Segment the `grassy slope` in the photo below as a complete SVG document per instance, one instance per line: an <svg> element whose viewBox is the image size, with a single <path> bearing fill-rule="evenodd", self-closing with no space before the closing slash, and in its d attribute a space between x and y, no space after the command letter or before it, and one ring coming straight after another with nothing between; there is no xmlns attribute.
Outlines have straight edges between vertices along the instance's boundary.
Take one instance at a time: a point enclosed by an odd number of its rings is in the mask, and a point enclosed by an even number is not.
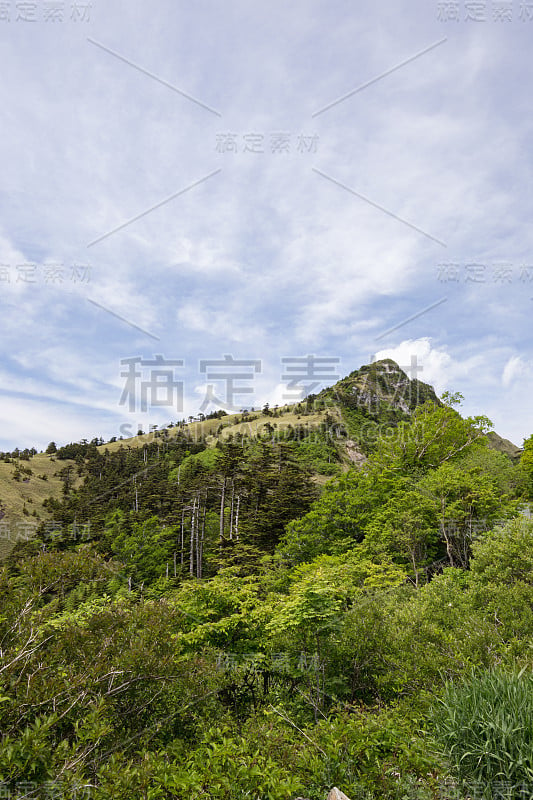
<svg viewBox="0 0 533 800"><path fill-rule="evenodd" d="M68 465L75 465L75 461L65 460L52 460L51 456L44 454L38 454L27 461L20 461L21 465L32 470L33 474L18 482L13 479L15 464L0 462L0 502L6 514L0 524L0 560L8 554L18 533L24 536L32 529L28 526L37 526L41 521L49 518L49 514L42 506L43 500L51 496L59 498L62 494L62 483L55 473ZM325 415L324 411L300 416L286 407L281 417L273 417L254 412L248 416L258 418L249 422L243 419L242 414L228 415L220 419L212 419L201 422L193 422L185 426L185 430L197 440L205 440L208 445L214 446L218 438L217 431L222 424L220 438L225 440L232 434L247 434L252 437L262 432L269 422L274 428L282 429L292 425L308 425L311 429L320 425ZM100 446L99 451L116 451L122 447L136 448L157 440L153 432ZM175 427L167 430L168 438L172 440L180 429ZM327 476L317 476L317 483L325 483ZM340 419L334 409L330 409L330 416ZM29 516L23 513L24 506L29 511ZM46 474L47 480L37 477ZM37 517L31 516L35 509Z"/></svg>
<svg viewBox="0 0 533 800"><path fill-rule="evenodd" d="M258 412L249 413L249 417L258 417L249 421L241 414L228 415L218 419L213 419L187 424L183 430L190 434L195 440L205 440L208 445L214 445L219 437L224 440L235 434L246 434L252 437L262 433L267 424L281 430L290 426L307 425L311 428L318 427L324 419L326 411L319 411L305 415L295 413L285 406L280 417L275 417L264 415ZM117 450L121 447L139 447L158 440L152 432L100 446L99 450L103 453L106 449L112 452ZM178 431L183 429L174 427L167 430L169 439L175 437ZM329 408L330 416L337 420L341 419L338 411L334 408ZM222 424L222 430L218 436L217 431Z"/></svg>
<svg viewBox="0 0 533 800"><path fill-rule="evenodd" d="M31 469L33 473L31 476L23 475L20 481L14 481L15 464L0 461L0 501L5 514L2 520L0 535L0 559L10 551L13 538L18 534L27 535L28 530L25 526L37 526L40 521L48 519L50 514L42 507L43 500L51 496L61 497L63 484L56 474L59 470L68 465L75 465L74 461L55 461L49 456L45 454L38 454L28 461L20 461L21 466ZM24 506L29 511L29 516L23 513ZM43 480L39 475L46 475L48 480ZM37 517L31 515L35 509Z"/></svg>

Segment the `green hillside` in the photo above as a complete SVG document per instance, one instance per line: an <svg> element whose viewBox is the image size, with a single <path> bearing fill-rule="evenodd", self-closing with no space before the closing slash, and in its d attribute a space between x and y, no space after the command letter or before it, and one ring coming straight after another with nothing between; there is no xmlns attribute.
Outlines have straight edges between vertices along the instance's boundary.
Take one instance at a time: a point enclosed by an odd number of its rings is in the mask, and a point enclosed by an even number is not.
<svg viewBox="0 0 533 800"><path fill-rule="evenodd" d="M334 786L353 800L515 800L533 796L533 518L533 435L520 452L492 432L486 416L464 417L458 393L436 397L431 387L411 380L389 359L357 370L335 385L292 406L193 420L123 441L66 443L53 454L5 454L0 471L4 519L32 523L30 534L6 541L0 575L0 786L5 797L179 800L325 800Z"/></svg>
<svg viewBox="0 0 533 800"><path fill-rule="evenodd" d="M43 506L43 501L50 496L57 498L61 497L63 484L58 474L60 470L68 466L74 468L74 461L59 462L45 454L37 454L27 460L11 459L8 463L0 460L0 560L8 554L17 539L26 538L32 535L41 521L51 517Z"/></svg>
<svg viewBox="0 0 533 800"><path fill-rule="evenodd" d="M235 438L282 437L292 429L319 430L321 426L328 425L330 445L335 449L340 471L363 463L380 437L403 421L408 420L414 409L425 402L440 403L432 387L417 380L410 380L405 372L392 360L384 359L354 371L334 385L302 402L270 410L268 414L258 411L226 415L217 418L196 420L125 439L116 440L97 446L99 453L116 453L123 449L141 449L156 444L159 452L185 433L192 441L212 447ZM26 460L10 459L8 464L0 460L0 551L0 559L8 555L17 539L30 537L42 521L53 519L51 513L42 503L48 498L60 499L65 486L59 472L71 467L74 481L82 482L74 467L81 467L72 459L39 453ZM521 450L492 431L488 433L490 446L516 460ZM310 462L315 483L323 486L329 476L316 470ZM30 472L23 472L18 481L13 478L21 468Z"/></svg>

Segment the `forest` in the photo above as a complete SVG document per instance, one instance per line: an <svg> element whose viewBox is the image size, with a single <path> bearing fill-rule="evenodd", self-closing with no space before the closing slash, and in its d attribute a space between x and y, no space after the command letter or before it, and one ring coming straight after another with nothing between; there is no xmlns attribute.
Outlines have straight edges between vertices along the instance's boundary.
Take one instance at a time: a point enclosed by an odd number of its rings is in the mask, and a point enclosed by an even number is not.
<svg viewBox="0 0 533 800"><path fill-rule="evenodd" d="M352 800L478 800L533 798L533 435L526 439L519 457L511 458L490 440L491 422L485 416L463 417L459 393L436 397L431 387L408 380L376 364L291 409L264 409L261 432L223 435L224 415L213 438L195 436L186 421L155 432L148 443L89 441L48 449L62 483L62 496L47 498L35 537L18 543L0 567L0 797L171 800L323 800L335 785ZM306 424L318 408L320 424Z"/></svg>

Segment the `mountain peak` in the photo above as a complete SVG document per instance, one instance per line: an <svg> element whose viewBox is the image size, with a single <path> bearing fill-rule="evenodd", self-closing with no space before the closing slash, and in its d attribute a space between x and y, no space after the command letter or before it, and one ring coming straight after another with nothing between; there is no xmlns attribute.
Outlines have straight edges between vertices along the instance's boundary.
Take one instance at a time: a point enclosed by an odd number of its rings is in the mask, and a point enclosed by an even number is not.
<svg viewBox="0 0 533 800"><path fill-rule="evenodd" d="M421 370L414 361L410 367L401 368L393 359L384 358L362 366L328 389L324 393L340 402L346 408L359 411L370 416L377 417L384 413L399 418L410 414L420 405L428 401L440 405L440 402L432 386L419 380L415 374ZM410 377L408 373L414 373L414 377Z"/></svg>

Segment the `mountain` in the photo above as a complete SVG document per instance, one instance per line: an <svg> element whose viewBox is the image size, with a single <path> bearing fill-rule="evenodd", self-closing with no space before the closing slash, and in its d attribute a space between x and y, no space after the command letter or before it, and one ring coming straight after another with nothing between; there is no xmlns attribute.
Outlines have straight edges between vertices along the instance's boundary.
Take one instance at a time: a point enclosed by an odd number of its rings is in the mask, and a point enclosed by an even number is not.
<svg viewBox="0 0 533 800"><path fill-rule="evenodd" d="M507 439L503 438L493 431L492 431L487 434L490 446L494 449L507 455L513 462L517 462L519 460L523 450Z"/></svg>
<svg viewBox="0 0 533 800"><path fill-rule="evenodd" d="M533 769L528 725L533 711L533 682L526 682L531 653L533 588L532 459L513 463L517 448L500 437L485 438L486 417L462 417L456 409L457 394L438 400L432 387L410 378L396 363L387 360L359 368L335 385L292 405L228 415L222 412L121 441L82 440L41 455L28 450L0 455L3 529L29 540L4 539L6 557L0 571L0 780L11 795L72 797L89 786L94 800L137 797L235 799L239 797L323 800L326 794L373 800L433 797L442 789L473 797L479 787L506 787L505 800L515 800L517 786L526 786ZM486 723L496 715L501 723L497 732Z"/></svg>
<svg viewBox="0 0 533 800"><path fill-rule="evenodd" d="M333 386L292 405L255 412L244 411L167 427L150 433L97 445L93 443L64 447L52 455L41 453L28 457L6 454L0 465L0 559L8 554L17 540L32 538L39 526L53 519L57 505L67 494L81 488L88 475L88 463L98 457L102 462L113 457L113 484L130 484L133 473L147 464L147 452L157 463L163 454L180 453L178 445L185 442L184 451L193 446L197 450L216 447L231 441L276 440L290 442L296 454L298 463L310 471L314 485L322 486L331 476L364 462L375 446L377 439L400 422L408 420L415 409L426 402L441 404L432 386L410 376L392 359L382 359L353 371ZM490 446L516 461L522 451L512 443L492 432L489 437Z"/></svg>
<svg viewBox="0 0 533 800"><path fill-rule="evenodd" d="M410 379L405 371L391 359L383 359L361 367L351 373L332 387L324 390L319 396L334 398L343 409L360 411L370 417L401 419L412 413L417 406L429 401L441 404L432 386L417 379ZM416 370L416 365L412 368Z"/></svg>

